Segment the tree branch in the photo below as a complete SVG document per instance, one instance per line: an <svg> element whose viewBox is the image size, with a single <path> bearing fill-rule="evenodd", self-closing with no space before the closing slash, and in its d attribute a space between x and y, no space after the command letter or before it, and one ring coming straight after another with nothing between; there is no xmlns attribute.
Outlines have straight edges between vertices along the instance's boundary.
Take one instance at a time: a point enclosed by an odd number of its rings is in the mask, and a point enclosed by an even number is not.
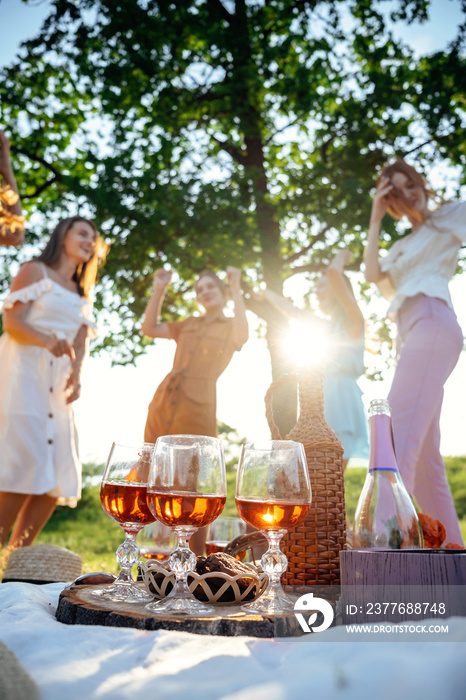
<svg viewBox="0 0 466 700"><path fill-rule="evenodd" d="M220 16L224 19L230 24L232 19L232 16L225 7L221 1L222 0L209 0L209 5L213 6L218 12Z"/></svg>
<svg viewBox="0 0 466 700"><path fill-rule="evenodd" d="M33 199L40 195L42 192L55 182L60 181L61 177L54 176L48 180L36 189L34 193L27 195L21 195L21 199L24 200L29 199Z"/></svg>
<svg viewBox="0 0 466 700"><path fill-rule="evenodd" d="M26 156L30 159L41 164L55 175L55 180L60 180L62 176L57 169L40 156L33 154L27 150L23 148L17 148L16 146L15 151L22 154Z"/></svg>
<svg viewBox="0 0 466 700"><path fill-rule="evenodd" d="M212 134L210 137L217 143L221 150L223 150L227 153L240 165L245 166L249 164L249 160L247 156L241 152L241 150L230 144L224 141L222 141Z"/></svg>
<svg viewBox="0 0 466 700"><path fill-rule="evenodd" d="M299 274L305 272L318 272L322 271L325 267L325 265L321 263L309 263L302 266L292 268L287 276L286 274L286 279L290 278L296 274Z"/></svg>
<svg viewBox="0 0 466 700"><path fill-rule="evenodd" d="M329 147L337 135L335 134L330 137L322 144L321 149L321 155L323 163L326 165L328 164L327 152Z"/></svg>
<svg viewBox="0 0 466 700"><path fill-rule="evenodd" d="M427 145L438 140L437 138L432 138L427 140L419 145L409 150L404 152L404 156L410 155L410 154L415 152Z"/></svg>
<svg viewBox="0 0 466 700"><path fill-rule="evenodd" d="M269 138L265 141L265 145L267 145L274 139L276 135L284 131L295 124L301 121L300 117L297 117L291 121L283 127L274 131Z"/></svg>
<svg viewBox="0 0 466 700"><path fill-rule="evenodd" d="M327 232L331 227L330 225L326 225L319 233L314 236L309 244L296 253L283 260L287 264L291 264L297 260L303 255L310 250L311 250L316 243L323 240Z"/></svg>
<svg viewBox="0 0 466 700"><path fill-rule="evenodd" d="M325 269L326 265L321 262L319 263L309 263L305 265L297 267L292 268L289 274L286 275L286 279L288 279L296 274L299 274L305 272L319 272ZM361 266L362 258L358 258L349 265L345 267L345 271L359 271Z"/></svg>

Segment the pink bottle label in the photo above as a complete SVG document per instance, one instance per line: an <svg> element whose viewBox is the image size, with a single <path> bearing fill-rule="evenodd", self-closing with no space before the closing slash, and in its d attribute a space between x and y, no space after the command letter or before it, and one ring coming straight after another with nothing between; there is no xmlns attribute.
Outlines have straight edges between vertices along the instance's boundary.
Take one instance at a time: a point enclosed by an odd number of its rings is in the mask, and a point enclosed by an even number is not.
<svg viewBox="0 0 466 700"><path fill-rule="evenodd" d="M369 420L370 438L370 451L368 471L380 470L391 471L398 471L398 467L395 454L390 416L381 414L370 416Z"/></svg>

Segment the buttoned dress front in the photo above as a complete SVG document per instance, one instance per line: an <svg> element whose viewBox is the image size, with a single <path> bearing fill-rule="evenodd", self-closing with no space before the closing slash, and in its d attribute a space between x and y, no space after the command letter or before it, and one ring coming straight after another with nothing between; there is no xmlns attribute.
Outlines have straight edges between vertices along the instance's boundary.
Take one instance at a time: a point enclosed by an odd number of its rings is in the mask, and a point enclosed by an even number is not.
<svg viewBox="0 0 466 700"><path fill-rule="evenodd" d="M233 319L221 314L212 318L206 316L190 317L182 321L169 323L170 338L176 341L177 345L172 372L168 374L159 386L149 406L144 436L145 441L154 442L161 435L185 434L217 436L216 413L216 382L231 360L234 351L241 348L235 346L233 339Z"/></svg>
<svg viewBox="0 0 466 700"><path fill-rule="evenodd" d="M79 460L77 436L72 405L66 403L65 388L71 366L69 356L54 357L46 348L19 343L6 332L0 337L0 491L40 495L47 494L58 499L58 505L75 506L81 494L81 464ZM87 300L62 286L46 276L46 270L44 265L44 279L10 294L5 301L3 309L10 309L17 303L32 303L26 315L26 322L37 330L73 342L83 323L92 331L97 327L91 317L91 306Z"/></svg>

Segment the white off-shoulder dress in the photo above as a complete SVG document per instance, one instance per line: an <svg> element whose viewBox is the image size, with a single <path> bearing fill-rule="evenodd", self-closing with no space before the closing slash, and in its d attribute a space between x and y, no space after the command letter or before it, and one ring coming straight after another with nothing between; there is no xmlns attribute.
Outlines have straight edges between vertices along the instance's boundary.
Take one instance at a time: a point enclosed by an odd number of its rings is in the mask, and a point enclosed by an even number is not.
<svg viewBox="0 0 466 700"><path fill-rule="evenodd" d="M0 338L0 491L31 494L47 494L58 499L58 504L75 506L81 494L81 464L79 460L77 436L72 405L66 403L65 387L70 370L70 360L67 355L56 359L47 349L38 346L19 344L6 331ZM11 308L17 303L32 302L25 320L38 331L50 333L73 342L81 326L86 324L94 336L96 325L92 319L92 308L87 300L50 279L43 264L44 278L37 282L10 294L4 303L3 310Z"/></svg>

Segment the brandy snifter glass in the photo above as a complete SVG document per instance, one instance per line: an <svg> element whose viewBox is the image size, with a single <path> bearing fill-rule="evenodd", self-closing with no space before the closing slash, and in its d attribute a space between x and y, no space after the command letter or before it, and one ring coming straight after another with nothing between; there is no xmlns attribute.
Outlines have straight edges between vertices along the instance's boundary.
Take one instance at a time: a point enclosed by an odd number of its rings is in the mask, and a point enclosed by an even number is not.
<svg viewBox="0 0 466 700"><path fill-rule="evenodd" d="M147 502L147 482L150 470L151 458L155 445L151 443L143 443L137 446L130 446L113 443L102 479L100 494L101 503L105 512L120 525L125 534L125 540L116 550L116 558L121 567L119 576L111 586L106 586L93 592L96 597L113 601L142 602L154 599L144 589L136 584L132 577L132 567L139 561L139 549L135 538L142 528L155 520Z"/></svg>
<svg viewBox="0 0 466 700"><path fill-rule="evenodd" d="M197 529L206 526L217 518L223 510L226 499L226 477L224 457L221 440L212 437L191 435L172 435L159 437L153 454L147 493L149 507L154 517L166 525L172 528L178 539L177 549L171 554L168 560L171 570L175 573L176 581L171 593L162 601L149 604L146 608L155 614L192 615L202 616L214 613L214 608L203 603L195 598L189 589L187 581L188 574L195 569L196 557L189 547L189 540Z"/></svg>
<svg viewBox="0 0 466 700"><path fill-rule="evenodd" d="M265 592L256 600L241 607L244 611L262 614L278 614L293 610L294 603L282 588L280 580L287 567L287 558L280 548L280 541L289 529L293 528L303 521L307 514L311 503L311 490L308 469L303 445L297 442L272 440L265 442L247 443L242 447L238 467L235 500L239 514L246 523L263 532L268 542L268 549L261 559L261 567L268 577L268 585Z"/></svg>

